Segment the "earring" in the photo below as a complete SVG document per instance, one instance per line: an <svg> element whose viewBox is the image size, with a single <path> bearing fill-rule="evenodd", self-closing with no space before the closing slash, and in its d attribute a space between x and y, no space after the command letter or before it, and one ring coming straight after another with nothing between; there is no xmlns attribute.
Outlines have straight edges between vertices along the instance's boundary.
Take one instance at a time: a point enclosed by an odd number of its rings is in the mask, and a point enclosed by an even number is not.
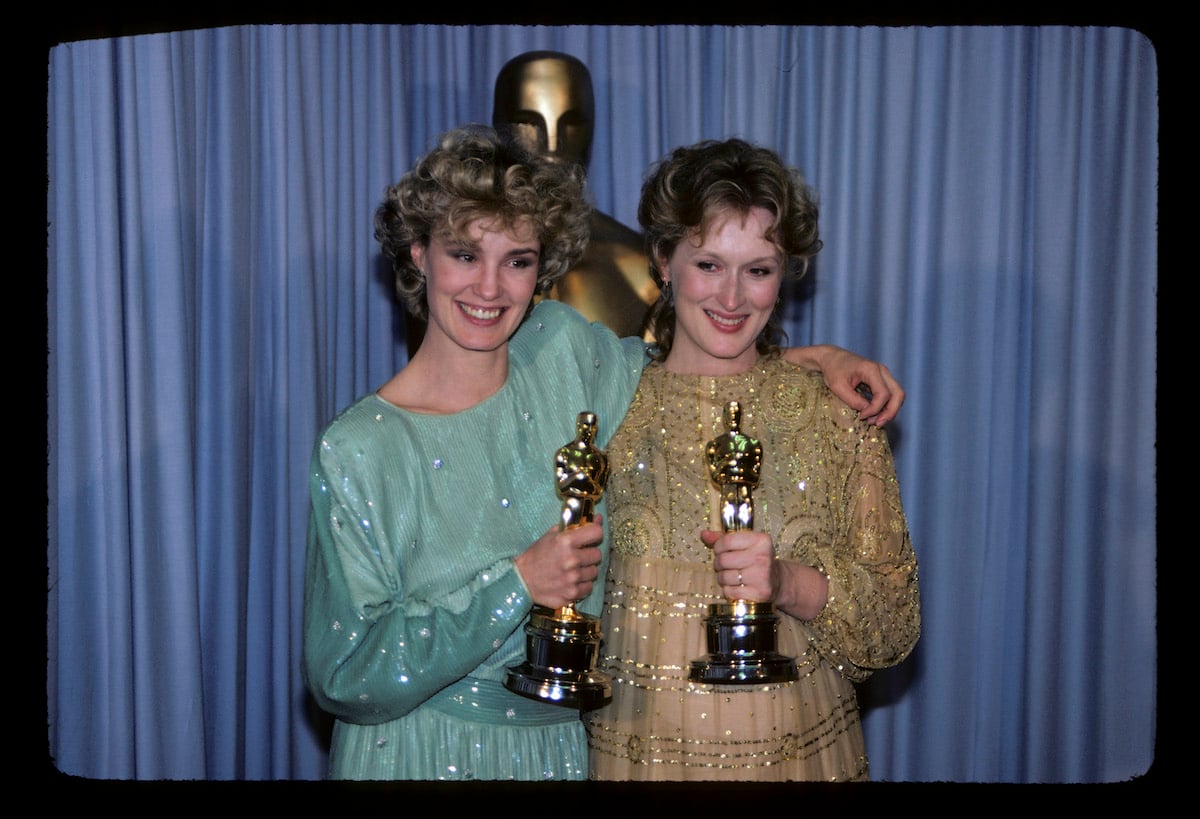
<svg viewBox="0 0 1200 819"><path fill-rule="evenodd" d="M671 283L668 279L661 289L661 297L665 304L670 304L672 300Z"/></svg>

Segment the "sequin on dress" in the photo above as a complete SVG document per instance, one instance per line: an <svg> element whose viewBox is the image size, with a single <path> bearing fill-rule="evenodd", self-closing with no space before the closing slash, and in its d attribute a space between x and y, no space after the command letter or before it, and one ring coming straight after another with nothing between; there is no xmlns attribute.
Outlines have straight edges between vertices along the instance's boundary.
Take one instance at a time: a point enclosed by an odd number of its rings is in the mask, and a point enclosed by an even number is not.
<svg viewBox="0 0 1200 819"><path fill-rule="evenodd" d="M371 393L345 410L326 428L315 448L310 471L311 513L305 585L304 678L318 706L336 717L329 763L330 778L385 780L577 780L587 778L586 738L578 711L519 696L503 687L506 669L525 660L523 627L533 603L511 559L553 526L561 514L553 467L555 451L575 437L578 412L595 411L601 424L597 442L603 447L625 413L645 360L642 342L617 338L558 302L541 302L511 340L509 378L498 392L470 410L446 416L408 412ZM598 583L579 609L598 615L603 585Z"/></svg>
<svg viewBox="0 0 1200 819"><path fill-rule="evenodd" d="M919 637L920 616L916 558L910 541L888 440L882 431L858 421L855 412L831 394L820 377L777 359L763 359L749 372L736 376L708 377L671 374L659 365L647 365L632 405L608 449L612 472L607 494L613 543L606 583L600 668L613 677L613 702L588 716L591 775L606 780L850 781L868 779L869 772L854 683L907 657ZM722 600L708 549L699 538L700 529L721 530L703 448L724 429L721 412L730 399L742 403L742 431L763 443L761 482L754 492L754 528L772 533L778 556L816 567L829 578L829 600L811 622L780 614L777 650L798 660L799 680L780 684L717 686L688 682L691 661L707 657L703 623L708 604Z"/></svg>

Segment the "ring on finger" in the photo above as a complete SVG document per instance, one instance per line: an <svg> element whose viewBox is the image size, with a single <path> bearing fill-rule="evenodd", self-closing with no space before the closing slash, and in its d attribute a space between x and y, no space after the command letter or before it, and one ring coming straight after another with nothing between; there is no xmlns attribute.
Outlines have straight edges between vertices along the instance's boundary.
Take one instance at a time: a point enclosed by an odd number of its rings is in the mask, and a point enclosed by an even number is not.
<svg viewBox="0 0 1200 819"><path fill-rule="evenodd" d="M741 571L738 571L738 578L737 576L739 586L744 586L743 577Z"/></svg>

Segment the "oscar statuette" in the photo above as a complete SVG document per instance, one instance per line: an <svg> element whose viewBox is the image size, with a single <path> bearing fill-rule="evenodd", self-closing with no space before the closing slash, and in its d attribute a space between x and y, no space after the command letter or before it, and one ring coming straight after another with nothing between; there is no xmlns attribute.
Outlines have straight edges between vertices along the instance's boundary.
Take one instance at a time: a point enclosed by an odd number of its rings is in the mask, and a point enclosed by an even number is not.
<svg viewBox="0 0 1200 819"><path fill-rule="evenodd" d="M601 639L599 618L577 610L572 603L557 609L534 605L526 627L526 662L507 669L505 686L515 694L589 711L611 701L612 689L608 676L594 669ZM556 489L563 502L560 529L575 528L593 521L595 505L602 496L609 470L607 456L593 444L597 427L596 414L582 411L577 418L577 438L560 449L555 456Z"/></svg>
<svg viewBox="0 0 1200 819"><path fill-rule="evenodd" d="M692 661L689 679L694 682L717 684L744 684L786 682L798 679L798 670L794 660L775 651L779 618L772 603L735 599L709 605L705 622L708 657ZM732 400L725 408L724 417L727 432L707 444L706 451L710 475L720 492L722 528L726 532L753 529L753 504L752 491L758 483L763 453L759 441L740 432L741 405Z"/></svg>

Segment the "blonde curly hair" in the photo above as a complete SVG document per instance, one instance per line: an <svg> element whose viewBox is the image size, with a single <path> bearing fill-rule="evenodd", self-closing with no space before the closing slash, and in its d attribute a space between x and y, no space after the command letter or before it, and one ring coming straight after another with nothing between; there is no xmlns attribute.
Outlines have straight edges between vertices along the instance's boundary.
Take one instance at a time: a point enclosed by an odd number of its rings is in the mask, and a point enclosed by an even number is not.
<svg viewBox="0 0 1200 819"><path fill-rule="evenodd" d="M588 245L591 207L584 197L585 170L571 163L554 164L528 152L487 125L469 125L448 131L439 138L437 147L421 158L398 182L387 188L384 200L375 213L375 236L392 266L397 294L410 314L423 321L428 315L425 274L412 262L411 247L415 244L427 245L432 236L441 234L465 241L467 226L479 219L497 219L501 228L510 229L525 221L531 224L541 245L536 292L544 295L579 260Z"/></svg>

